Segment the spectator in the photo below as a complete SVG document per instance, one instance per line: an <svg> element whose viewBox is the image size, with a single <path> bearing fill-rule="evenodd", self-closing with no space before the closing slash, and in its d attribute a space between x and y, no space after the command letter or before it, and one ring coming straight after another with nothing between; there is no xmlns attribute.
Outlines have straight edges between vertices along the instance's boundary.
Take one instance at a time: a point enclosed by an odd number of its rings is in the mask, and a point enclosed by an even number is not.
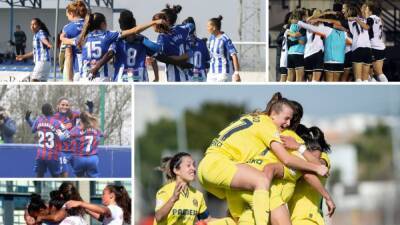
<svg viewBox="0 0 400 225"><path fill-rule="evenodd" d="M14 41L16 49L16 54L19 55L23 55L25 54L26 42L26 34L21 29L20 25L16 25L16 31L14 33L14 37L15 41Z"/></svg>
<svg viewBox="0 0 400 225"><path fill-rule="evenodd" d="M13 143L13 136L16 132L16 124L14 120L9 117L9 113L7 112L6 112L5 108L4 108L0 106L0 143Z"/></svg>

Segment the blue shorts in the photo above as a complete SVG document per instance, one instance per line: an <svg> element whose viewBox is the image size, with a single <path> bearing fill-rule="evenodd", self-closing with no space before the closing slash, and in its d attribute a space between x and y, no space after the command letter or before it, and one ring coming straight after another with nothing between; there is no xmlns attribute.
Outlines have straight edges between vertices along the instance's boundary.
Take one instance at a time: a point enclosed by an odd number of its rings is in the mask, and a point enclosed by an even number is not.
<svg viewBox="0 0 400 225"><path fill-rule="evenodd" d="M34 172L38 174L45 174L48 169L52 177L56 177L60 176L61 172L61 166L59 161L57 160L46 160L38 158L38 159L35 160L34 168Z"/></svg>
<svg viewBox="0 0 400 225"><path fill-rule="evenodd" d="M61 173L68 172L66 173L70 173L72 170L73 157L73 153L71 152L61 152L60 156L59 157L60 164L61 168Z"/></svg>
<svg viewBox="0 0 400 225"><path fill-rule="evenodd" d="M98 155L92 155L90 156L74 156L73 163L74 161L73 166L74 172L77 177L88 177L95 178L99 177L98 166L99 160Z"/></svg>

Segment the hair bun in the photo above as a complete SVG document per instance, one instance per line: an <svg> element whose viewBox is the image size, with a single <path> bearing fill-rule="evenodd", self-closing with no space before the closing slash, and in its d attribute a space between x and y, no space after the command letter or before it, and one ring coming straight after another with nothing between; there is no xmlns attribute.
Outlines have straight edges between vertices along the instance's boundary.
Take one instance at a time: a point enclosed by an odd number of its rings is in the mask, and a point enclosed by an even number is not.
<svg viewBox="0 0 400 225"><path fill-rule="evenodd" d="M173 10L176 14L180 13L182 9L181 5L173 5Z"/></svg>
<svg viewBox="0 0 400 225"><path fill-rule="evenodd" d="M219 15L217 18L218 21L222 21L223 17L222 15Z"/></svg>

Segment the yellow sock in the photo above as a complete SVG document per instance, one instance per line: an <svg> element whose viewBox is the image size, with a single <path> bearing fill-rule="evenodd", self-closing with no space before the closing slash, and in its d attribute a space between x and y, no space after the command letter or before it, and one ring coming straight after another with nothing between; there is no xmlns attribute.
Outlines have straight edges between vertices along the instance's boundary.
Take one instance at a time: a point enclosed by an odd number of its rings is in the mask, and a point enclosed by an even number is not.
<svg viewBox="0 0 400 225"><path fill-rule="evenodd" d="M253 196L253 209L256 225L267 225L269 220L269 191L265 190L255 190Z"/></svg>
<svg viewBox="0 0 400 225"><path fill-rule="evenodd" d="M235 221L231 218L229 217L224 218L218 219L208 222L207 225L236 225Z"/></svg>

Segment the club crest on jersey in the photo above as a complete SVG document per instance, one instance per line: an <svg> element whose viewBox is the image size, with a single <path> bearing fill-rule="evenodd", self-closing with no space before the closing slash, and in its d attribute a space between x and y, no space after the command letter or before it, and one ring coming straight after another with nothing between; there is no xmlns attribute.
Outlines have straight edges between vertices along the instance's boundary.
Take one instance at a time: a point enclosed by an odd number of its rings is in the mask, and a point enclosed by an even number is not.
<svg viewBox="0 0 400 225"><path fill-rule="evenodd" d="M195 199L193 199L193 205L196 207L198 207L198 201Z"/></svg>

